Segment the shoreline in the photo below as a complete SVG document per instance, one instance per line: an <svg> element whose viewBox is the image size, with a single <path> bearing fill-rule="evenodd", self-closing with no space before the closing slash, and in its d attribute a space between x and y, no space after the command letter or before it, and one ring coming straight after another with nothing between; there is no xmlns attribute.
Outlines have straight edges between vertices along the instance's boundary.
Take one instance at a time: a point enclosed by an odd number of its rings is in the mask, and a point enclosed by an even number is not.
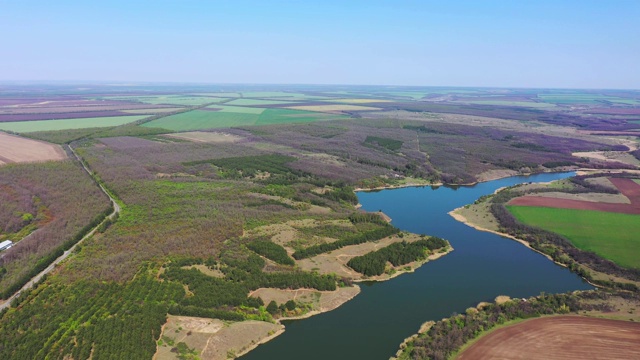
<svg viewBox="0 0 640 360"><path fill-rule="evenodd" d="M425 259L420 261L416 261L400 266L400 270L398 270L394 273L390 275L386 275L385 277L379 277L383 275L378 275L378 277L362 279L353 280L354 283L371 282L382 282L390 280L404 274L413 273L422 266L431 261L436 260L452 252L455 249L449 244L446 251L442 252L438 252L430 255ZM403 270L401 269L407 266L411 266L411 270Z"/></svg>
<svg viewBox="0 0 640 360"><path fill-rule="evenodd" d="M589 171L602 171L602 169L595 169L579 168L577 169L568 169L556 171L543 171L524 174L498 175L482 179L471 183L457 184L440 183L424 184L412 183L397 185L380 186L373 188L355 188L353 192L371 192L375 191L395 189L411 187L426 187L428 186L433 187L448 186L452 187L473 186L483 183L513 177L520 176L527 177L541 174L570 172ZM640 170L628 170L631 171L636 171L640 173ZM606 169L610 171L615 169ZM482 174L477 175L482 177ZM361 204L356 205L361 207Z"/></svg>
<svg viewBox="0 0 640 360"><path fill-rule="evenodd" d="M505 233L502 233L498 231L487 229L470 222L467 218L456 212L461 209L465 207L463 206L455 209L447 213L456 220L479 231L487 232L516 241L520 243L525 246L531 250L536 252L544 256L555 263L561 266L566 268L567 266L558 262L554 261L552 257L536 249L532 248L530 244L526 241Z"/></svg>
<svg viewBox="0 0 640 360"><path fill-rule="evenodd" d="M414 264L410 270L400 270L389 276L384 278L372 279L365 279L353 280L353 287L359 288L357 293L332 307L320 310L313 310L307 313L298 316L286 317L275 319L276 323L282 326L282 329L271 335L262 339L241 353L235 356L236 358L240 357L257 348L259 345L264 344L280 335L286 331L286 327L281 321L300 320L305 319L335 310L353 299L360 294L361 286L357 283L368 282L382 282L390 280L401 275L414 272L419 268L428 262L436 260L448 254L455 249L449 244L447 250L448 251L435 253L430 255L425 259ZM429 322L425 322L421 328L422 329Z"/></svg>
<svg viewBox="0 0 640 360"><path fill-rule="evenodd" d="M475 224L471 223L467 218L460 214L456 212L460 209L464 208L464 206L455 209L447 213L456 220L479 231L487 232L495 234L499 236L507 238L520 243L531 250L540 254L544 256L551 261L556 264L565 268L568 268L568 266L564 264L558 262L554 260L551 256L531 247L530 243L526 241L505 233L500 232L484 228ZM597 288L602 288L602 286L595 284L584 277L577 275L582 279L589 284Z"/></svg>
<svg viewBox="0 0 640 360"><path fill-rule="evenodd" d="M279 323L278 323L281 327L281 329L270 335L266 337L261 339L257 342L236 354L234 358L238 358L243 356L255 349L259 346L268 342L285 332L285 326Z"/></svg>

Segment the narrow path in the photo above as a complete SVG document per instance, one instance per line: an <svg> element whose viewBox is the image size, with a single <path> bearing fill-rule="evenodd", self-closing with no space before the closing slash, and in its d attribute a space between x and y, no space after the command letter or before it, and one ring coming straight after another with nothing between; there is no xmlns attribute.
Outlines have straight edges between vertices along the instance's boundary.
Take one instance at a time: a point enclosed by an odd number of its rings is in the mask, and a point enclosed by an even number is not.
<svg viewBox="0 0 640 360"><path fill-rule="evenodd" d="M121 207L103 186L103 185L96 181L97 184L110 200L113 206L113 212L106 217L102 222L95 227L79 241L66 251L41 272L35 276L18 291L1 304L0 305L0 312L6 308L10 307L12 301L19 296L25 291L30 289L47 274L53 270L57 265L68 257L76 248L79 245L94 234L101 225L108 219L112 219L121 212ZM67 145L69 149L80 163L89 176L95 181L95 179L86 164L70 145Z"/></svg>

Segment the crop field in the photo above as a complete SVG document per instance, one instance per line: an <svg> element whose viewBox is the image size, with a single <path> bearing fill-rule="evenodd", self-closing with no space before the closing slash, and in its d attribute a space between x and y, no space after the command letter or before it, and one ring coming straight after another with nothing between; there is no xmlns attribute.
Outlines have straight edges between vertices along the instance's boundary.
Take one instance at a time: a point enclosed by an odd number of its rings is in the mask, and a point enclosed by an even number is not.
<svg viewBox="0 0 640 360"><path fill-rule="evenodd" d="M362 104L375 103L394 102L391 100L386 99L366 98L346 98L342 99L336 99L324 100L324 101L337 103L354 104Z"/></svg>
<svg viewBox="0 0 640 360"><path fill-rule="evenodd" d="M0 130L5 130L20 133L24 133L40 131L93 128L117 126L137 121L145 118L148 116L140 116L132 115L130 116L102 117L88 118L53 120L21 121L22 122L6 122L0 123Z"/></svg>
<svg viewBox="0 0 640 360"><path fill-rule="evenodd" d="M572 244L581 249L591 251L624 267L640 268L640 239L637 235L640 231L640 215L625 214L587 210L564 209L530 206L519 206L507 205L509 210L520 222L560 234L570 240Z"/></svg>
<svg viewBox="0 0 640 360"><path fill-rule="evenodd" d="M151 121L142 125L145 127L154 127L167 129L177 131L185 131L232 127L292 123L299 123L321 121L343 119L347 117L341 115L319 114L311 112L282 109L247 108L230 106L225 106L219 111L197 110L171 116Z"/></svg>
<svg viewBox="0 0 640 360"><path fill-rule="evenodd" d="M312 105L290 106L286 108L290 109L321 112L326 112L349 111L371 111L380 110L380 108L364 106L354 105L344 104L346 105Z"/></svg>
<svg viewBox="0 0 640 360"><path fill-rule="evenodd" d="M293 101L271 100L252 99L244 98L236 99L225 103L229 105L246 106L253 106L270 105L274 105L287 104L296 103Z"/></svg>
<svg viewBox="0 0 640 360"><path fill-rule="evenodd" d="M624 101L624 99L616 97L609 96L598 94L592 94L576 93L574 94L539 94L538 98L545 102L551 103L562 104L584 104L591 105L602 104L602 102L607 101L615 102L618 101Z"/></svg>
<svg viewBox="0 0 640 360"><path fill-rule="evenodd" d="M614 184L617 189L630 200L627 204L583 201L567 199L563 199L539 196L525 196L513 199L509 203L510 205L521 206L535 206L565 209L590 210L608 212L630 214L640 214L640 186L633 179L613 178L609 178L609 181Z"/></svg>
<svg viewBox="0 0 640 360"><path fill-rule="evenodd" d="M201 105L212 102L219 102L227 99L223 98L216 98L200 96L169 95L168 95L161 95L157 96L123 96L105 97L103 98L109 100L139 102L150 104L164 104L173 105L194 106Z"/></svg>
<svg viewBox="0 0 640 360"><path fill-rule="evenodd" d="M210 109L213 111L226 112L233 113L256 114L261 114L266 108L245 107L239 106L217 105L210 105L205 109Z"/></svg>
<svg viewBox="0 0 640 360"><path fill-rule="evenodd" d="M471 184L489 170L503 175L548 170L543 164L572 162L580 166L588 163L571 155L577 151L617 151L617 140L568 131L577 130L630 130L628 119L589 114L587 105L575 110L563 104L541 108L512 107L513 103L535 98L539 90L417 88L357 86L353 87L194 85L187 86L77 87L12 88L0 90L0 115L21 116L99 112L132 112L120 124L90 115L77 119L20 122L20 126L56 125L57 130L33 129L24 136L71 144L96 177L122 206L117 220L103 227L11 309L0 314L0 358L151 358L155 354L174 358L196 355L190 348L206 347L222 358L277 329L274 320L311 310L303 297L318 293L337 295L323 300L336 305L340 292L356 293L340 275L354 279L364 277L344 265L351 258L420 236L408 234L388 236L398 231L376 216L369 216L356 209L353 189L414 183ZM0 238L21 240L0 258L0 289L5 299L43 263L109 209L109 200L75 159L34 164L13 164L0 166ZM172 321L162 330L167 319L217 318L211 324L224 324L215 337ZM638 234L638 226L614 213L607 225L617 237L618 227L626 227L628 234ZM507 316L527 309L530 303L518 301L499 312ZM377 254L372 264L390 263L393 247ZM247 321L265 326L262 333L250 338ZM463 328L442 326L459 334L477 331L469 322ZM622 98L624 92L595 92L583 94ZM325 106L315 111L284 108L298 105ZM460 104L459 100L497 102L493 104ZM594 108L615 108L609 101L601 101ZM221 347L218 338L229 344L243 341L242 346ZM636 261L638 253L626 255L621 261ZM594 158L587 164L600 167L607 164ZM633 108L620 103L621 117ZM270 309L265 301L274 300L282 306ZM620 234L618 248L629 246ZM291 265L293 253L302 259ZM478 325L490 317L472 320ZM323 111L356 112L348 115ZM628 92L631 101L639 94Z"/></svg>
<svg viewBox="0 0 640 360"><path fill-rule="evenodd" d="M129 114L158 114L171 112L179 110L183 109L182 108L170 107L168 108L163 108L145 109L123 110L122 112Z"/></svg>
<svg viewBox="0 0 640 360"><path fill-rule="evenodd" d="M0 132L0 165L11 163L34 162L65 159L66 155L60 146L43 142L15 136Z"/></svg>
<svg viewBox="0 0 640 360"><path fill-rule="evenodd" d="M514 106L536 108L554 108L555 106L554 104L537 102L517 101L490 100L476 100L472 101L466 101L467 103L479 105L486 105L509 106Z"/></svg>
<svg viewBox="0 0 640 360"><path fill-rule="evenodd" d="M496 330L485 336L458 356L456 360L477 359L525 359L529 358L548 359L635 359L640 358L640 324L626 321L611 320L574 316L556 316L533 319Z"/></svg>

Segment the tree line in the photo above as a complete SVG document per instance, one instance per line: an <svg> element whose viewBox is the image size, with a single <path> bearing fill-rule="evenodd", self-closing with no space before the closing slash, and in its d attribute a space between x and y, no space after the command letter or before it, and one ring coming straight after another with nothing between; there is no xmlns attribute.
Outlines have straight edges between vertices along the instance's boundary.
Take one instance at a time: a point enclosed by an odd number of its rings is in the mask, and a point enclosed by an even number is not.
<svg viewBox="0 0 640 360"><path fill-rule="evenodd" d="M446 240L436 237L432 237L428 239L421 239L415 242L409 243L405 241L399 243L395 243L376 251L361 256L355 257L348 261L347 265L356 271L367 276L375 276L383 274L385 270L387 262L389 262L394 266L400 266L415 261L425 259L428 255L427 251L432 251L449 246Z"/></svg>
<svg viewBox="0 0 640 360"><path fill-rule="evenodd" d="M398 359L403 360L447 360L466 343L493 328L512 320L530 318L553 314L563 314L585 310L613 311L614 307L605 302L613 295L597 291L588 291L564 294L546 295L545 294L527 299L515 299L499 304L495 303L489 304L479 309L475 308L468 309L465 314L456 314L433 324L425 333L420 334L405 347ZM614 293L613 296L629 297L624 293Z"/></svg>

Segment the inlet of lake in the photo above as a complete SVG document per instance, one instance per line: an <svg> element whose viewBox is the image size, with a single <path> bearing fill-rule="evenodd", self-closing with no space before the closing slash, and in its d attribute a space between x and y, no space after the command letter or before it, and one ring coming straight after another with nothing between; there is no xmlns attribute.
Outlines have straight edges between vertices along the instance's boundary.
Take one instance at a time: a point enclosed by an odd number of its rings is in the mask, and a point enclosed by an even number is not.
<svg viewBox="0 0 640 360"><path fill-rule="evenodd" d="M359 200L367 212L381 210L392 218L392 224L405 231L436 236L446 239L452 244L454 251L440 259L427 263L413 273L404 274L386 282L361 283L362 292L352 300L332 311L301 320L284 321L285 333L245 355L241 360L302 359L308 360L347 359L386 360L395 353L403 340L417 331L422 323L429 320L438 320L466 310L482 301L492 301L497 296L528 297L546 293L557 293L594 288L575 274L515 241L491 233L478 231L453 219L448 212L458 207L472 203L482 195L490 194L499 188L526 182L547 182L575 175L570 173L548 173L524 177L514 177L481 183L473 186L449 187L414 187L357 193Z"/></svg>

